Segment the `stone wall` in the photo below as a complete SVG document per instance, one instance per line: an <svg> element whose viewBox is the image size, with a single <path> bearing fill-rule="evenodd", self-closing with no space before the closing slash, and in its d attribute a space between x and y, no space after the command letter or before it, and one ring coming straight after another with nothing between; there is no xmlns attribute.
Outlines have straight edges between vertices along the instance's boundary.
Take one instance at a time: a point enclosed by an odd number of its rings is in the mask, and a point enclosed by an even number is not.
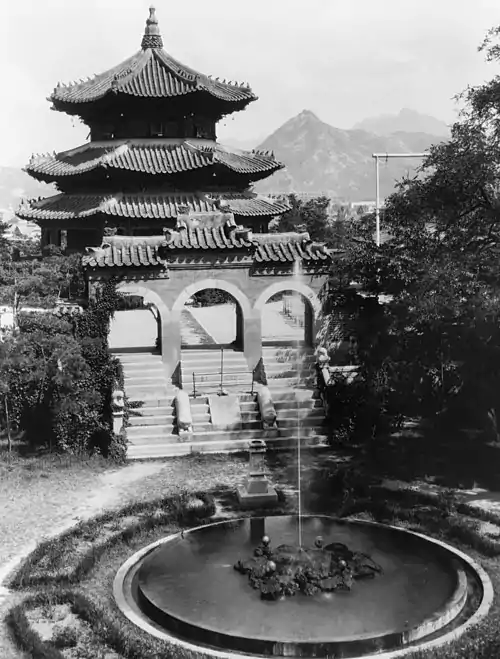
<svg viewBox="0 0 500 659"><path fill-rule="evenodd" d="M305 337L308 343L314 347L319 327L321 308L318 295L325 280L324 276L312 275L302 275L299 279L288 274L270 275L253 275L250 264L223 264L206 258L204 263L198 264L191 262L176 267L169 264L167 271L149 270L142 272L132 268L95 270L88 274L90 295L100 283L112 275L121 279L119 290L144 297L145 301L150 302L158 309L161 319L162 356L169 375L173 375L178 367L181 356L181 315L185 302L197 292L210 288L224 290L236 300L242 333L242 348L250 369L256 367L262 355L262 314L265 304L272 296L281 291L292 290L303 294L307 301Z"/></svg>

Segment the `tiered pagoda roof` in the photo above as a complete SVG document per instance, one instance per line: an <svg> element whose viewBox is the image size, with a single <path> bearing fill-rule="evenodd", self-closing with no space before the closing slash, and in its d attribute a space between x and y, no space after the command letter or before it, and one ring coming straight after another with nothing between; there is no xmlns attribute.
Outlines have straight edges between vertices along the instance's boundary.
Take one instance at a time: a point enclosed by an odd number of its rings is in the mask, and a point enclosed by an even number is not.
<svg viewBox="0 0 500 659"><path fill-rule="evenodd" d="M153 139L115 140L111 142L91 142L66 152L33 156L25 169L33 178L49 183L64 184L63 179L79 176L99 170L107 175L111 169L154 175L171 175L196 169L222 167L254 181L264 178L283 167L271 152L234 150L223 146L212 140L191 138L193 139Z"/></svg>
<svg viewBox="0 0 500 659"><path fill-rule="evenodd" d="M53 108L71 114L81 114L85 104L93 104L107 97L115 98L122 95L139 98L172 98L190 95L198 95L200 100L210 98L215 100L220 106L227 105L225 114L242 109L257 98L247 83L222 80L200 73L181 63L163 50L163 43L154 8L151 7L140 51L116 66L100 74L84 80L67 84L58 84L49 99L53 104Z"/></svg>
<svg viewBox="0 0 500 659"><path fill-rule="evenodd" d="M227 205L228 209L236 215L246 217L260 217L278 215L287 211L290 207L286 201L261 196L251 192L207 195L201 192L183 193L152 193L134 194L119 193L112 195L78 194L71 195L65 194L55 195L45 199L31 200L22 204L17 212L17 216L30 221L48 220L64 220L76 218L84 218L100 214L122 218L176 219L179 214L179 207L186 206L191 213L213 212L221 201Z"/></svg>
<svg viewBox="0 0 500 659"><path fill-rule="evenodd" d="M55 110L78 115L91 127L91 141L69 151L33 156L25 171L38 180L55 184L60 193L44 199L24 201L17 212L18 217L40 223L43 228L72 231L74 236L82 229L93 230L93 242L106 225L148 235L156 231L156 221L172 220L166 226L175 224L181 206L191 213L211 213L222 204L237 217L254 218L254 228L264 229L266 220L290 210L286 200L261 197L251 191L251 184L284 167L271 152L238 150L222 146L215 139L215 126L222 116L242 109L257 98L248 85L215 80L182 64L165 52L154 8L150 9L140 51L114 68L79 83L57 86L50 98Z"/></svg>

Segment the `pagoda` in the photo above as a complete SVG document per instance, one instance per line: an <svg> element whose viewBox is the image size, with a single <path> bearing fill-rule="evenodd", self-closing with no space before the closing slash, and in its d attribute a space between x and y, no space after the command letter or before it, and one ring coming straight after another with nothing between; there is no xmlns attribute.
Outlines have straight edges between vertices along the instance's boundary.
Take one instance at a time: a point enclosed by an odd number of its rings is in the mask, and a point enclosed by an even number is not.
<svg viewBox="0 0 500 659"><path fill-rule="evenodd" d="M78 117L89 129L89 141L69 151L33 156L24 170L37 180L54 184L60 193L43 199L24 201L17 212L18 217L38 223L42 232L42 247L53 244L70 252L101 245L104 238L117 234L127 236L155 236L178 226L180 217L208 215L223 212L232 216L236 225L243 223L255 234L266 232L270 219L289 209L283 200L262 197L252 192L252 184L270 175L284 166L270 152L237 150L225 147L217 142L216 125L225 117L245 108L257 98L248 84L222 80L199 73L181 63L165 52L154 7L151 7L140 49L136 54L109 70L86 80L56 87L49 99L54 110Z"/></svg>

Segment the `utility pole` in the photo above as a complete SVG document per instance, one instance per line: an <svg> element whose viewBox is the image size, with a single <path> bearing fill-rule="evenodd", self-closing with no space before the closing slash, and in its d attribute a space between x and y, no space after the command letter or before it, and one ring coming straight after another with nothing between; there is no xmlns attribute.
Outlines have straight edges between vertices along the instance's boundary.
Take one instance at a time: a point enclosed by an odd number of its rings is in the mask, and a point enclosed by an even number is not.
<svg viewBox="0 0 500 659"><path fill-rule="evenodd" d="M429 154L424 152L425 153L376 153L371 155L375 160L376 190L376 245L380 247L380 190L379 167L379 163L380 159L385 159L386 163L390 158L424 158Z"/></svg>

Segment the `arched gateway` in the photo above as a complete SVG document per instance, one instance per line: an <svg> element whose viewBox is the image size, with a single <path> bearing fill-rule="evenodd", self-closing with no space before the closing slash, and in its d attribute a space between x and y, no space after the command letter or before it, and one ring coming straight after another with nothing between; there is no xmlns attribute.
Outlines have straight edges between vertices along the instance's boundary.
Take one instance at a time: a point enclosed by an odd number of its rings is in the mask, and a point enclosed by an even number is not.
<svg viewBox="0 0 500 659"><path fill-rule="evenodd" d="M164 235L149 238L116 236L108 237L101 247L88 249L84 261L91 293L109 277L119 277L121 281L119 289L141 295L157 307L161 320L162 359L169 376L174 377L179 370L181 359L181 314L185 303L195 294L206 289L218 289L231 295L237 303L238 342L250 369L255 369L262 355L262 317L266 302L280 292L290 291L300 293L306 300L306 344L313 346L321 309L318 294L324 282L331 258L330 252L321 244L313 243L307 234L277 234L255 233L250 229L237 226L232 215L211 213L204 217L198 215L196 228L187 228L185 219L178 221L175 229L167 229ZM295 274L297 261L301 261L300 277ZM275 338L278 343L281 338L277 325ZM205 238L205 247L200 247L201 236Z"/></svg>
<svg viewBox="0 0 500 659"><path fill-rule="evenodd" d="M315 369L312 354L320 308L317 296L331 262L331 252L304 233L266 234L270 220L288 210L287 201L253 194L252 185L284 167L271 152L233 150L217 142L216 127L221 119L243 109L257 98L248 84L221 81L191 70L165 52L155 12L151 7L139 52L116 67L82 82L56 86L50 98L54 110L77 116L90 128L90 141L65 153L33 156L25 170L36 179L55 185L60 193L44 199L23 201L16 215L41 225L43 246L54 244L69 252L86 251L83 261L91 296L106 279L118 277L120 290L142 298L157 310L158 352L119 354L124 366L128 397L144 406L143 416L131 418L128 436L137 457L156 445L155 455L163 455L164 445L180 441L176 422L172 420L172 402L178 387L191 387L194 432L212 436L216 397L209 415L210 401L197 402L196 381L208 384L211 376L200 374L200 362L218 370L217 353L210 348L220 346L220 373L224 359L235 390L241 375L247 391L257 377L274 381L273 396L289 395L293 387L288 363L283 374L283 356L267 346L294 332L289 291L301 294L306 301L303 325L309 372ZM232 315L220 307L214 324L196 304L205 290L223 291ZM265 431L253 398L242 403L239 428L260 435ZM187 317L191 334L203 335L207 348L194 355L183 333ZM290 434L290 411L281 399L277 433L282 437ZM311 398L302 427L319 433L316 401ZM267 323L263 357L263 316ZM239 433L234 441L244 441Z"/></svg>

